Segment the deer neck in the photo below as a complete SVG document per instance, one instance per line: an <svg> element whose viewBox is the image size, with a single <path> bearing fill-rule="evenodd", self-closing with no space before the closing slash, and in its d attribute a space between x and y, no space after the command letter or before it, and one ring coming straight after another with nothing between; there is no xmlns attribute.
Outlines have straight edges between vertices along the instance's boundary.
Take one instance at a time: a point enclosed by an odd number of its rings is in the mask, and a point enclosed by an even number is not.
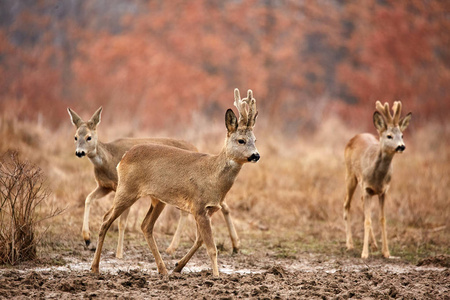
<svg viewBox="0 0 450 300"><path fill-rule="evenodd" d="M216 166L215 172L217 175L218 185L220 189L226 194L229 190L233 184L242 167L242 164L235 161L229 158L224 147L218 155L213 158L215 160L214 163Z"/></svg>
<svg viewBox="0 0 450 300"><path fill-rule="evenodd" d="M102 168L110 160L111 156L111 155L105 146L102 142L98 141L96 147L95 152L89 154L88 157L93 164L95 168Z"/></svg>
<svg viewBox="0 0 450 300"><path fill-rule="evenodd" d="M389 174L391 170L391 165L394 154L390 154L385 152L380 148L377 153L376 158L373 165L373 178L374 178L376 182L381 182L385 181L385 179Z"/></svg>

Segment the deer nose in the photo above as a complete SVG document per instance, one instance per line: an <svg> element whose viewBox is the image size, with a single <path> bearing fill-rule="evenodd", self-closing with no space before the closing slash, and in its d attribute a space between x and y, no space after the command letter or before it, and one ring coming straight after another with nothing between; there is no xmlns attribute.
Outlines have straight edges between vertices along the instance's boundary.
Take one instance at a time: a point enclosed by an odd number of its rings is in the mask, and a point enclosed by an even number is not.
<svg viewBox="0 0 450 300"><path fill-rule="evenodd" d="M256 162L260 159L260 155L259 153L255 153L251 155L248 159L249 162Z"/></svg>
<svg viewBox="0 0 450 300"><path fill-rule="evenodd" d="M85 156L85 152L83 151L76 151L76 153L75 153L77 157L81 158L81 157Z"/></svg>
<svg viewBox="0 0 450 300"><path fill-rule="evenodd" d="M396 152L402 152L406 149L405 145L401 145L396 148Z"/></svg>

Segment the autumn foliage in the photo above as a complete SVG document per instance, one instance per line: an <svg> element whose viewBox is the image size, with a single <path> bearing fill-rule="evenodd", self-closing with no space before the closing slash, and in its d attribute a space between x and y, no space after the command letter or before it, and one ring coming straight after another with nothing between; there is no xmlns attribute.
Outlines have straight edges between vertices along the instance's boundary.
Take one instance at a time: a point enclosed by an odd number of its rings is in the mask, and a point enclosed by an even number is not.
<svg viewBox="0 0 450 300"><path fill-rule="evenodd" d="M323 118L332 115L340 116L350 124L369 124L375 100L389 101L402 100L405 107L414 112L414 122L443 121L450 108L450 56L448 43L450 39L449 4L445 1L389 1L166 1L40 1L31 3L11 0L0 3L0 104L3 114L11 114L21 119L35 119L52 125L67 121L66 106L89 113L102 104L110 116L125 121L133 117L133 126L159 128L187 126L195 114L220 115L231 105L233 88L253 89L259 101L260 116L288 132L295 132L301 129L315 130Z"/></svg>

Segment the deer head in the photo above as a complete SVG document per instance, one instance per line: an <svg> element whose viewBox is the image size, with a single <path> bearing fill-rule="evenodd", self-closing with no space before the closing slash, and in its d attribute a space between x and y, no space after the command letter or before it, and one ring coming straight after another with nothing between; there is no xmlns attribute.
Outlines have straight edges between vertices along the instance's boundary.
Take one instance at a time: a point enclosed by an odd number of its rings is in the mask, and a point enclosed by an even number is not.
<svg viewBox="0 0 450 300"><path fill-rule="evenodd" d="M76 150L75 154L79 157L95 155L96 153L98 138L96 129L101 120L102 107L100 107L93 115L90 120L86 122L76 113L72 109L68 108L68 112L70 116L72 124L76 126L77 129L74 137L76 146Z"/></svg>
<svg viewBox="0 0 450 300"><path fill-rule="evenodd" d="M241 99L238 88L234 92L235 100L234 104L238 110L239 116L239 120L232 110L228 109L225 116L225 122L227 130L226 149L227 156L237 163L242 164L248 162L256 162L259 160L260 156L255 145L256 139L253 133L253 129L256 119L258 113L256 109L256 101L251 90L248 89L247 98Z"/></svg>
<svg viewBox="0 0 450 300"><path fill-rule="evenodd" d="M389 105L387 102L383 105L378 100L376 103L376 111L374 112L373 119L374 125L380 136L380 143L383 150L389 153L401 153L406 149L403 139L403 135L402 133L408 126L412 115L411 112L401 119L400 120L402 105L400 101L395 101L392 107L393 115L390 114Z"/></svg>

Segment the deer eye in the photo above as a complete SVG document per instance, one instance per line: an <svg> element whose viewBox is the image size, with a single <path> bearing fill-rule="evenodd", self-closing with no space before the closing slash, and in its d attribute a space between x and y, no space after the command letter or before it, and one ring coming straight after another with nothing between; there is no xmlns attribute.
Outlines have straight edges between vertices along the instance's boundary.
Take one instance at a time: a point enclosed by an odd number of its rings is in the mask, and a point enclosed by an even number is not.
<svg viewBox="0 0 450 300"><path fill-rule="evenodd" d="M89 135L89 137L87 137L87 141L90 141L92 139Z"/></svg>
<svg viewBox="0 0 450 300"><path fill-rule="evenodd" d="M389 139L392 139L393 138L392 135L387 135L388 140Z"/></svg>
<svg viewBox="0 0 450 300"><path fill-rule="evenodd" d="M74 137L75 141L77 141L77 137L76 136Z"/></svg>
<svg viewBox="0 0 450 300"><path fill-rule="evenodd" d="M245 144L245 140L241 139L239 139L238 142L240 144Z"/></svg>

